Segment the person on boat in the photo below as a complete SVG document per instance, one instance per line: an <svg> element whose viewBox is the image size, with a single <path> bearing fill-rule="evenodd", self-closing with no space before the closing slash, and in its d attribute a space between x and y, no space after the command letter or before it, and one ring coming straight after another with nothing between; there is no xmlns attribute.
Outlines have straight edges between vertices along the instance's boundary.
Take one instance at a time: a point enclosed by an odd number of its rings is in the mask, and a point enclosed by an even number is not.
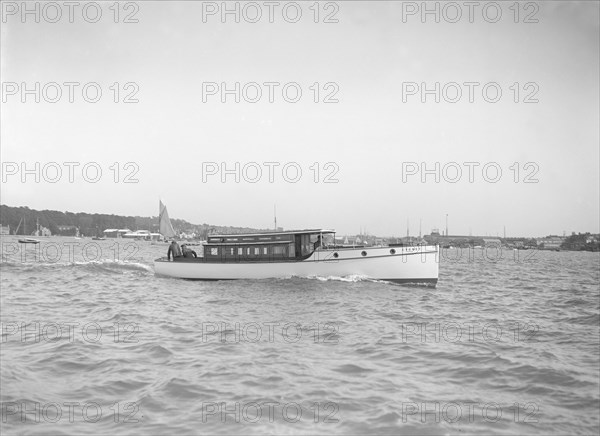
<svg viewBox="0 0 600 436"><path fill-rule="evenodd" d="M175 260L175 258L179 258L183 256L182 251L178 243L174 240L173 240L170 245L168 249L168 260L171 260L171 255L173 256L173 260Z"/></svg>
<svg viewBox="0 0 600 436"><path fill-rule="evenodd" d="M183 257L188 258L193 258L191 257L197 258L197 253L193 250L189 248L185 243L184 245L183 243L182 248Z"/></svg>
<svg viewBox="0 0 600 436"><path fill-rule="evenodd" d="M317 240L314 244L314 250L315 250L322 245L321 240L321 236L319 233Z"/></svg>

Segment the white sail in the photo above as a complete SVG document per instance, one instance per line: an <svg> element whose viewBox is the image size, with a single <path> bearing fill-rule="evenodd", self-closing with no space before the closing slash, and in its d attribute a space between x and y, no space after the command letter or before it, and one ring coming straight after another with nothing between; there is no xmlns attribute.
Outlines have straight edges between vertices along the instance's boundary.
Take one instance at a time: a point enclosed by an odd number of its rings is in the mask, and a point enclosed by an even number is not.
<svg viewBox="0 0 600 436"><path fill-rule="evenodd" d="M170 221L166 206L159 199L159 232L166 238L170 238L175 236L176 234Z"/></svg>

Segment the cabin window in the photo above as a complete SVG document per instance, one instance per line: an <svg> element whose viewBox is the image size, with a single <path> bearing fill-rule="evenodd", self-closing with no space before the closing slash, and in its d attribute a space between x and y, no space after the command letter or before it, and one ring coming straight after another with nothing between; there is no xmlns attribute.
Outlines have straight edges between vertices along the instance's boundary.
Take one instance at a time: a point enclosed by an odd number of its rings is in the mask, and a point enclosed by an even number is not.
<svg viewBox="0 0 600 436"><path fill-rule="evenodd" d="M259 249L260 248L256 247L254 249L254 255L259 255Z"/></svg>
<svg viewBox="0 0 600 436"><path fill-rule="evenodd" d="M308 254L312 252L313 247L310 241L310 235L306 234L302 234L304 235L301 235L301 255L303 256Z"/></svg>
<svg viewBox="0 0 600 436"><path fill-rule="evenodd" d="M234 248L233 247L229 249L230 253L230 255L234 255Z"/></svg>
<svg viewBox="0 0 600 436"><path fill-rule="evenodd" d="M211 252L210 254L214 256L217 256L218 254L218 247L211 247Z"/></svg>
<svg viewBox="0 0 600 436"><path fill-rule="evenodd" d="M238 255L242 255L243 253L243 248L239 247L238 248Z"/></svg>
<svg viewBox="0 0 600 436"><path fill-rule="evenodd" d="M251 250L249 246L247 249L247 253L246 251L247 255L250 255L250 250Z"/></svg>
<svg viewBox="0 0 600 436"><path fill-rule="evenodd" d="M266 255L268 254L268 249L269 248L265 247L263 249L263 254Z"/></svg>

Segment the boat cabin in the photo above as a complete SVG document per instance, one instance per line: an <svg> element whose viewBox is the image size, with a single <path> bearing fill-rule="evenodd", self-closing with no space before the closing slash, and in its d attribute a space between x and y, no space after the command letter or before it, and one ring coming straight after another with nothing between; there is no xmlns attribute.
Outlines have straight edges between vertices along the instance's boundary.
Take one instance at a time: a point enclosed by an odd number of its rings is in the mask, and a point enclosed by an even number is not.
<svg viewBox="0 0 600 436"><path fill-rule="evenodd" d="M327 235L335 234L334 230L314 229L304 230L240 234L209 235L204 246L204 260L219 262L265 262L296 261L308 258L319 245L323 245Z"/></svg>

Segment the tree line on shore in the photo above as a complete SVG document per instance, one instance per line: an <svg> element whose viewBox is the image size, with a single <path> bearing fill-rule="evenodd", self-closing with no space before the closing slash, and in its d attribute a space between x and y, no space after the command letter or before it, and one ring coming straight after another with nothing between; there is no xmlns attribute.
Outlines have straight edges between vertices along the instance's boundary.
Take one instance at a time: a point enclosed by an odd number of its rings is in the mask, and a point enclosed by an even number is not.
<svg viewBox="0 0 600 436"><path fill-rule="evenodd" d="M10 234L14 234L16 229L20 235L32 235L37 229L37 225L49 229L52 235L73 236L77 234L87 236L99 236L107 229L148 230L152 232L159 232L158 217L124 216L105 214L94 214L82 212L75 213L50 210L36 210L25 207L12 207L5 205L0 205L0 224L10 227ZM232 232L256 231L257 229L241 227L221 226L206 224L197 225L178 219L170 219L176 232L183 232L188 234L195 233L197 238L206 240L206 235L215 232Z"/></svg>
<svg viewBox="0 0 600 436"><path fill-rule="evenodd" d="M561 245L561 249L567 250L580 251L600 251L600 238L598 238L598 235L593 235L590 232L584 233L573 234L567 237Z"/></svg>

